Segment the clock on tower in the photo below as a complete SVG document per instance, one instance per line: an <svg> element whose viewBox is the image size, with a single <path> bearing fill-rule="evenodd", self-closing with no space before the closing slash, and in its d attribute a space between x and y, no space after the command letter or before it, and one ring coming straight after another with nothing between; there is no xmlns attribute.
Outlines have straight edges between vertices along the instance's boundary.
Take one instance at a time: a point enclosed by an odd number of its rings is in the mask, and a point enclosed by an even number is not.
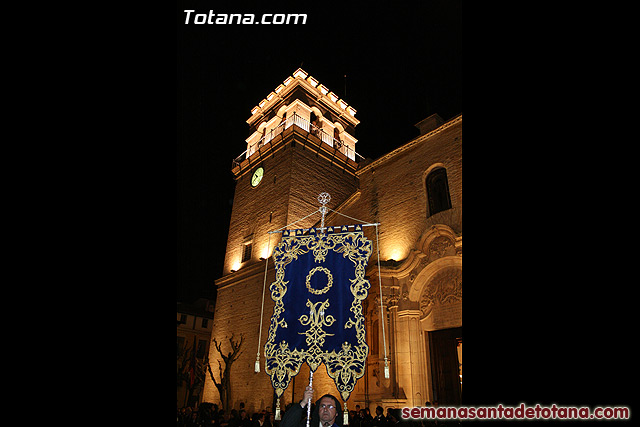
<svg viewBox="0 0 640 427"><path fill-rule="evenodd" d="M254 172L251 179L251 183L252 187L255 187L259 185L261 181L264 174L264 170L263 167L258 167Z"/></svg>

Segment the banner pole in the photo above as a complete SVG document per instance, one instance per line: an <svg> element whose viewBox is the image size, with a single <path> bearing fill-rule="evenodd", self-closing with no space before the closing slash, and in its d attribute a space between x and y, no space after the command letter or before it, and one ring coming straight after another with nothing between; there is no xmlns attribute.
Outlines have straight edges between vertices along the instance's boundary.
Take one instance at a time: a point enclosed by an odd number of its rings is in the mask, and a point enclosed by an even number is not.
<svg viewBox="0 0 640 427"><path fill-rule="evenodd" d="M309 427L310 422L311 402L311 398L309 398L307 406L307 414L306 427ZM312 387L313 379L313 371L310 370L310 376L309 383L309 387Z"/></svg>
<svg viewBox="0 0 640 427"><path fill-rule="evenodd" d="M387 351L385 331L385 318L383 308L383 295L382 290L380 270L380 258L379 247L378 228L378 224L375 225L376 235L376 247L377 253L378 275L380 298L380 311L382 330L383 339L384 357L384 378L389 380L389 363L387 355Z"/></svg>

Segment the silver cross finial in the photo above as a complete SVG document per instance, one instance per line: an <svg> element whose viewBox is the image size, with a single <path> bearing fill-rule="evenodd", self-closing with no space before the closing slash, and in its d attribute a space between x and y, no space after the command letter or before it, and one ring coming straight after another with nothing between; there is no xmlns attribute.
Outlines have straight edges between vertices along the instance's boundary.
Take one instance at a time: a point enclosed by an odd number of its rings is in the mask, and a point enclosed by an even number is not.
<svg viewBox="0 0 640 427"><path fill-rule="evenodd" d="M327 213L328 209L326 206L329 202L331 199L329 193L325 192L319 194L318 198L318 202L322 205L319 209L322 215L321 224L321 230L322 234L324 232L324 228L325 214Z"/></svg>
<svg viewBox="0 0 640 427"><path fill-rule="evenodd" d="M318 197L318 200L321 205L326 205L331 199L330 195L326 192L322 192L324 193L320 193Z"/></svg>

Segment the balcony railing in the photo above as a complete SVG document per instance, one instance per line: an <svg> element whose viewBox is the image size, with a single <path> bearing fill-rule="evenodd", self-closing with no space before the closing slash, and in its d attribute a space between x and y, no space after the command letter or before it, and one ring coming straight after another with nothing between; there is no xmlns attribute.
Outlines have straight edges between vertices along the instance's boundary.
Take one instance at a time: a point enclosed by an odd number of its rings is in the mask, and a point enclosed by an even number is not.
<svg viewBox="0 0 640 427"><path fill-rule="evenodd" d="M340 140L335 138L323 130L298 115L294 113L276 127L265 133L260 140L252 144L240 155L233 160L233 165L239 164L244 160L249 158L261 147L265 145L291 126L294 125L316 136L324 143L331 147L335 147L340 152L352 160L357 161L356 158L360 159L365 159L352 148Z"/></svg>

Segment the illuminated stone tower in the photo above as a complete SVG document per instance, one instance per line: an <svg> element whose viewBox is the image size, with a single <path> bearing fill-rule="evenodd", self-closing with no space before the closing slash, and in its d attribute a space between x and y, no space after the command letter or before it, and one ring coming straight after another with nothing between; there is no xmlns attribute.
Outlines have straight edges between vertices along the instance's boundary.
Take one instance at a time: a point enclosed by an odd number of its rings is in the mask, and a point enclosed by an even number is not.
<svg viewBox="0 0 640 427"><path fill-rule="evenodd" d="M246 140L246 151L233 161L232 172L237 180L224 268L224 274L239 270L250 265L266 255L267 231L277 229L306 216L317 209L316 196L323 191L331 193L333 207L340 203L357 188L355 173L357 167L355 147L357 141L353 136L355 127L359 122L355 117L356 111L315 79L299 68L255 107L251 110L252 116L247 120L251 134ZM301 226L309 226L318 220L316 216Z"/></svg>
<svg viewBox="0 0 640 427"><path fill-rule="evenodd" d="M267 287L274 279L271 263L268 273L262 320L262 338L259 331L266 260L280 239L280 235L267 233L302 219L318 209L317 195L322 192L328 192L332 196L328 208L335 208L355 192L358 186L356 175L359 157L355 151L357 141L353 134L358 121L355 117L356 110L303 70L299 69L288 77L252 109L248 121L250 134L246 141L246 150L231 163L236 185L222 277L216 281L217 299L212 337L223 344L223 351L229 343L225 337L244 335L243 353L233 366L231 403L243 401L248 409L255 410L271 406L273 391L264 369L263 347L273 306ZM209 378L204 391L204 401L218 401L217 390ZM319 214L295 224L296 228L309 227L320 221ZM317 386L335 386L326 373L313 380ZM261 373L254 373L254 365L260 337L260 349ZM293 390L291 386L283 397L282 407L291 400ZM297 388L304 387L304 376L308 382L308 371L300 373ZM212 345L210 361L221 359ZM217 375L217 362L211 365Z"/></svg>

